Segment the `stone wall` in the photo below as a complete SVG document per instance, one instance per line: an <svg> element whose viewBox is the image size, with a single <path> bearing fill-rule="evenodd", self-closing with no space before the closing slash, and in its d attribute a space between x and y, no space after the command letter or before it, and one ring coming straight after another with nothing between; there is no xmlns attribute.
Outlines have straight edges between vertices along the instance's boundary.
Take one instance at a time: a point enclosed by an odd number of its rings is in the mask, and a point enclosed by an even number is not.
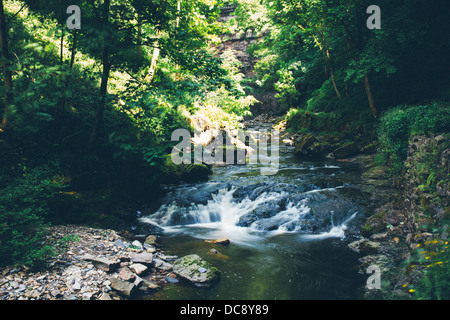
<svg viewBox="0 0 450 320"><path fill-rule="evenodd" d="M419 263L413 259L417 255L415 251L422 248L423 244L438 239L448 238L445 231L449 228L445 224L450 217L450 134L441 135L418 135L411 138L399 186L391 186L390 196L386 196L386 200L384 204L376 208L361 230L361 238L349 244L349 249L361 253L360 264L360 270L362 274L371 265L378 265L381 270L382 285L381 290L366 290L367 294L372 297L385 298L395 298L412 297L409 287L418 281L423 274ZM375 180L389 181L389 171L384 167L378 171L377 177L370 175L370 182L376 186ZM418 265L413 271L408 265ZM373 172L375 167L371 167L366 173Z"/></svg>

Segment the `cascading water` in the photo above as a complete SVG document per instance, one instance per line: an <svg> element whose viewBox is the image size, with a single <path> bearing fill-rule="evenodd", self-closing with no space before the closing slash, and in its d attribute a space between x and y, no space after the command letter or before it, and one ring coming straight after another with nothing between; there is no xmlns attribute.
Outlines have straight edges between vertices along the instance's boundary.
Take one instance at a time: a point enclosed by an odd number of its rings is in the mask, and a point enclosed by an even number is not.
<svg viewBox="0 0 450 320"><path fill-rule="evenodd" d="M165 204L154 214L141 218L141 222L154 224L169 232L174 232L193 227L201 228L216 229L218 235L226 236L232 239L237 235L265 232L270 235L286 232L317 234L319 238L332 237L343 237L349 223L356 215L356 206L348 201L324 194L335 192L342 187L326 188L321 189L315 186L305 185L301 188L297 185L264 182L238 187L234 185L224 187L208 194L205 190L210 190L214 188L207 183L202 185L186 186L179 190L174 190L168 197ZM187 193L196 200L200 199L199 194L208 197L199 203L192 202L182 196ZM337 215L333 209L338 210Z"/></svg>
<svg viewBox="0 0 450 320"><path fill-rule="evenodd" d="M352 226L364 213L367 199L358 186L359 175L355 167L348 163L340 163L332 161L310 162L299 161L292 153L292 147L280 146L280 166L277 175L265 176L260 174L260 164L215 166L208 182L175 186L168 193L159 209L140 218L140 223L161 228L164 235L161 239L166 251L173 254L197 253L217 266L222 272L222 281L208 293L190 288L165 291L153 297L157 299L212 298L237 299L278 299L359 297L354 289L362 283L357 280L357 271L353 269L355 258L347 249L344 242L349 233L353 231ZM210 247L202 240L228 238L231 242L230 246L217 248L221 255L209 254Z"/></svg>

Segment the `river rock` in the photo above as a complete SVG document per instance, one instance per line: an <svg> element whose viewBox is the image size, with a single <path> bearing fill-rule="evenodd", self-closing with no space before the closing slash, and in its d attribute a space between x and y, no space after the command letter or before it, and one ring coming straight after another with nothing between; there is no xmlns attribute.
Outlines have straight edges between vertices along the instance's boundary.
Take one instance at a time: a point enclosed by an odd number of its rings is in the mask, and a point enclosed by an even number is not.
<svg viewBox="0 0 450 320"><path fill-rule="evenodd" d="M174 283L174 284L179 282L179 280L175 278L168 276L166 276L165 279L168 283Z"/></svg>
<svg viewBox="0 0 450 320"><path fill-rule="evenodd" d="M358 253L366 253L364 254L376 253L380 246L380 242L371 241L367 239L363 238L365 239L357 240L347 245L349 249Z"/></svg>
<svg viewBox="0 0 450 320"><path fill-rule="evenodd" d="M156 258L152 261L154 261L154 265L157 269L165 271L168 271L172 270L172 265L170 263L166 262L161 259Z"/></svg>
<svg viewBox="0 0 450 320"><path fill-rule="evenodd" d="M143 246L140 241L136 240L132 242L132 246L135 247L139 250L143 250Z"/></svg>
<svg viewBox="0 0 450 320"><path fill-rule="evenodd" d="M128 267L138 275L140 275L147 271L148 267L140 263L135 263L131 265Z"/></svg>
<svg viewBox="0 0 450 320"><path fill-rule="evenodd" d="M103 300L108 301L113 300L109 294L104 292L105 293L102 293L100 297L99 296L98 300Z"/></svg>
<svg viewBox="0 0 450 320"><path fill-rule="evenodd" d="M146 265L151 265L153 262L153 254L148 252L141 252L143 253L134 254L131 258L131 262L136 263L140 263Z"/></svg>
<svg viewBox="0 0 450 320"><path fill-rule="evenodd" d="M147 245L155 246L156 244L156 236L154 235L150 235L145 239L144 244L149 244Z"/></svg>
<svg viewBox="0 0 450 320"><path fill-rule="evenodd" d="M224 239L209 240L205 240L206 243L211 243L224 245L228 245L230 244L230 240L227 238L222 238Z"/></svg>
<svg viewBox="0 0 450 320"><path fill-rule="evenodd" d="M97 268L106 272L113 272L118 269L120 265L120 261L114 261L106 258L96 257L90 254L86 254L83 256L83 260L87 260L92 262L93 265Z"/></svg>
<svg viewBox="0 0 450 320"><path fill-rule="evenodd" d="M135 284L127 281L122 280L118 278L112 278L110 279L111 283L111 288L117 291L121 294L127 297L131 297L135 293L137 288L136 288Z"/></svg>
<svg viewBox="0 0 450 320"><path fill-rule="evenodd" d="M118 275L119 278L125 281L133 281L136 277L136 275L127 267L125 267L121 269Z"/></svg>
<svg viewBox="0 0 450 320"><path fill-rule="evenodd" d="M156 290L160 289L161 287L156 283L154 281L143 278L142 287L141 285L140 289L145 291Z"/></svg>
<svg viewBox="0 0 450 320"><path fill-rule="evenodd" d="M352 142L350 143L348 143L334 150L333 151L334 156L339 159L351 157L359 153L359 149L356 143Z"/></svg>
<svg viewBox="0 0 450 320"><path fill-rule="evenodd" d="M195 254L191 254L180 258L175 261L173 267L173 271L176 275L181 277L189 281L198 287L211 287L219 281L220 277L220 273L217 268L213 267L212 265ZM199 271L200 268L203 272Z"/></svg>

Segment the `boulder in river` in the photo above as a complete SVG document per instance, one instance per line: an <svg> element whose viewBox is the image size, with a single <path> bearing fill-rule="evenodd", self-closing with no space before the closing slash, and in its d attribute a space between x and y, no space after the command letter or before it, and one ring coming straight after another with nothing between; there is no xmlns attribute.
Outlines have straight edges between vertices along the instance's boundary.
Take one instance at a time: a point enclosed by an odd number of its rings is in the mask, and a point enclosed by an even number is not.
<svg viewBox="0 0 450 320"><path fill-rule="evenodd" d="M211 287L219 281L220 277L220 273L217 268L213 267L211 264L204 260L199 256L195 254L191 254L180 258L175 261L173 265L173 271L176 275L189 281L198 287Z"/></svg>

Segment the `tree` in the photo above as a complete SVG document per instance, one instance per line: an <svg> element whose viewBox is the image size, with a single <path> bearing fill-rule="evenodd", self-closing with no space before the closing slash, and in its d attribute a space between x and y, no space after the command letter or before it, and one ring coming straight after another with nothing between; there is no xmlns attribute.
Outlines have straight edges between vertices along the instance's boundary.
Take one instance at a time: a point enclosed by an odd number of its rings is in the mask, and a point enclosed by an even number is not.
<svg viewBox="0 0 450 320"><path fill-rule="evenodd" d="M98 17L99 20L107 30L103 39L101 61L103 66L103 70L101 79L100 94L95 116L95 120L87 147L88 152L92 151L92 147L93 148L98 136L102 121L106 100L108 81L109 75L111 68L111 64L109 54L109 37L111 36L108 32L109 26L110 4L110 0L105 0L103 4L102 17ZM96 6L92 4L94 7Z"/></svg>
<svg viewBox="0 0 450 320"><path fill-rule="evenodd" d="M3 1L0 1L0 43L2 64L4 75L5 89L4 108L2 120L0 126L0 130L4 130L7 129L8 123L8 116L10 105L12 104L13 94L13 85L11 67L9 50L8 39L8 28L6 23L4 9L3 5Z"/></svg>

